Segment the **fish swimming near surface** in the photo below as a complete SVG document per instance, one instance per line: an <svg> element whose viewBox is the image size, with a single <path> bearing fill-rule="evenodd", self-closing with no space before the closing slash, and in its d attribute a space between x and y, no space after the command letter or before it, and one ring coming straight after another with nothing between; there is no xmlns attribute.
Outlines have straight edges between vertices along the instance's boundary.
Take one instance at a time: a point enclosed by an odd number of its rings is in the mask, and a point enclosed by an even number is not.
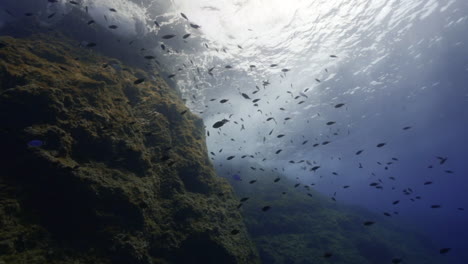
<svg viewBox="0 0 468 264"><path fill-rule="evenodd" d="M214 123L212 127L215 128L219 128L221 127L228 122L230 121L226 119L222 119L224 120L218 121L215 123Z"/></svg>
<svg viewBox="0 0 468 264"><path fill-rule="evenodd" d="M386 143L381 143L377 144L377 147L380 148L386 145Z"/></svg>
<svg viewBox="0 0 468 264"><path fill-rule="evenodd" d="M264 206L262 209L263 212L265 212L271 209L271 206Z"/></svg>
<svg viewBox="0 0 468 264"><path fill-rule="evenodd" d="M187 16L183 13L180 13L183 18L187 20L189 20Z"/></svg>
<svg viewBox="0 0 468 264"><path fill-rule="evenodd" d="M193 28L198 29L201 27L199 25L190 23L190 26Z"/></svg>
<svg viewBox="0 0 468 264"><path fill-rule="evenodd" d="M192 35L190 34L185 34L184 36L183 34L183 39L186 39Z"/></svg>
<svg viewBox="0 0 468 264"><path fill-rule="evenodd" d="M111 25L109 26L108 27L108 28L112 29L116 29L119 27L116 25Z"/></svg>
<svg viewBox="0 0 468 264"><path fill-rule="evenodd" d="M162 39L171 39L175 37L177 35L173 34L168 34L163 36L162 35Z"/></svg>
<svg viewBox="0 0 468 264"><path fill-rule="evenodd" d="M333 107L338 108L339 108L345 105L344 103L340 103L338 104L337 104Z"/></svg>

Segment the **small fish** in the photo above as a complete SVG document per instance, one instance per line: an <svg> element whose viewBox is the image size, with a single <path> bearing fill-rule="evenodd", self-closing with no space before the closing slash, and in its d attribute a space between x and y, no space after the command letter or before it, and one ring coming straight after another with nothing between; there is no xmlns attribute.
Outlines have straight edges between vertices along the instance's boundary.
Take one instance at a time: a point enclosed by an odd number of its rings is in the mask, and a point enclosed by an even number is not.
<svg viewBox="0 0 468 264"><path fill-rule="evenodd" d="M380 143L375 146L379 148L380 148L386 145L386 143Z"/></svg>
<svg viewBox="0 0 468 264"><path fill-rule="evenodd" d="M24 15L30 17L28 16L32 16L35 14L31 13L27 12L29 13L25 13Z"/></svg>
<svg viewBox="0 0 468 264"><path fill-rule="evenodd" d="M255 99L251 102L255 103L261 100L262 99Z"/></svg>
<svg viewBox="0 0 468 264"><path fill-rule="evenodd" d="M40 140L32 140L28 142L27 145L31 147L40 147L44 145L45 143L44 141Z"/></svg>
<svg viewBox="0 0 468 264"><path fill-rule="evenodd" d="M333 256L333 254L329 252L325 252L327 253L324 253L323 257L325 258L329 258Z"/></svg>
<svg viewBox="0 0 468 264"><path fill-rule="evenodd" d="M435 209L440 208L441 208L441 205L431 205L431 208Z"/></svg>
<svg viewBox="0 0 468 264"><path fill-rule="evenodd" d="M345 105L344 103L340 103L338 104L337 104L333 107L338 108L339 108Z"/></svg>
<svg viewBox="0 0 468 264"><path fill-rule="evenodd" d="M231 69L233 67L230 65L226 65L225 68L227 69Z"/></svg>
<svg viewBox="0 0 468 264"><path fill-rule="evenodd" d="M231 233L232 235L236 235L240 233L240 231L236 229L232 230Z"/></svg>
<svg viewBox="0 0 468 264"><path fill-rule="evenodd" d="M154 21L155 25L159 28L160 28L160 24L156 21Z"/></svg>
<svg viewBox="0 0 468 264"><path fill-rule="evenodd" d="M319 84L321 81L321 80L316 78L315 79Z"/></svg>
<svg viewBox="0 0 468 264"><path fill-rule="evenodd" d="M175 37L177 35L173 34L168 34L163 36L162 35L162 39L170 39Z"/></svg>
<svg viewBox="0 0 468 264"><path fill-rule="evenodd" d="M428 185L432 184L432 181L428 181L424 183L424 185Z"/></svg>
<svg viewBox="0 0 468 264"><path fill-rule="evenodd" d="M360 150L356 152L355 155L359 155L365 150Z"/></svg>
<svg viewBox="0 0 468 264"><path fill-rule="evenodd" d="M230 156L226 159L229 160L231 160L236 157L234 156Z"/></svg>
<svg viewBox="0 0 468 264"><path fill-rule="evenodd" d="M408 130L412 128L411 126L407 126L402 129L404 130Z"/></svg>
<svg viewBox="0 0 468 264"><path fill-rule="evenodd" d="M331 121L329 122L327 122L326 125L332 125L336 123L337 122Z"/></svg>
<svg viewBox="0 0 468 264"><path fill-rule="evenodd" d="M262 212L263 210L264 212L270 210L271 208L271 206L265 206L262 208Z"/></svg>
<svg viewBox="0 0 468 264"><path fill-rule="evenodd" d="M279 154L282 150L283 149L280 149L276 151L275 154Z"/></svg>
<svg viewBox="0 0 468 264"><path fill-rule="evenodd" d="M294 188L296 188L301 184L299 183L298 183L294 185Z"/></svg>
<svg viewBox="0 0 468 264"><path fill-rule="evenodd" d="M324 145L326 145L332 142L328 141L325 141L321 144Z"/></svg>
<svg viewBox="0 0 468 264"><path fill-rule="evenodd" d="M228 99L224 99L220 100L220 103L225 103L229 101Z"/></svg>
<svg viewBox="0 0 468 264"><path fill-rule="evenodd" d="M250 98L247 94L243 93L241 95L246 99L250 99Z"/></svg>
<svg viewBox="0 0 468 264"><path fill-rule="evenodd" d="M365 226L370 226L376 223L372 221L367 221L362 224Z"/></svg>
<svg viewBox="0 0 468 264"><path fill-rule="evenodd" d="M274 67L278 66L278 64L271 64L270 67Z"/></svg>
<svg viewBox="0 0 468 264"><path fill-rule="evenodd" d="M109 8L109 11L113 12L117 12L117 10L113 8Z"/></svg>
<svg viewBox="0 0 468 264"><path fill-rule="evenodd" d="M438 157L435 157L441 161L439 162L441 165L445 163L446 162L448 158L447 157L443 158L445 157L436 156Z"/></svg>
<svg viewBox="0 0 468 264"><path fill-rule="evenodd" d="M55 16L56 13L53 13L51 14L47 17L49 19Z"/></svg>
<svg viewBox="0 0 468 264"><path fill-rule="evenodd" d="M310 169L310 170L315 172L317 170L321 167L319 166L315 166Z"/></svg>
<svg viewBox="0 0 468 264"><path fill-rule="evenodd" d="M176 76L176 74L171 74L166 77L168 78L172 78Z"/></svg>
<svg viewBox="0 0 468 264"><path fill-rule="evenodd" d="M183 18L187 20L189 20L187 16L183 13L180 13Z"/></svg>
<svg viewBox="0 0 468 264"><path fill-rule="evenodd" d="M304 145L309 141L307 140L306 140L302 142L302 145Z"/></svg>
<svg viewBox="0 0 468 264"><path fill-rule="evenodd" d="M280 177L277 177L274 181L275 183L279 181L280 181Z"/></svg>
<svg viewBox="0 0 468 264"><path fill-rule="evenodd" d="M95 23L95 21L93 20L91 20L87 22L87 25L90 25Z"/></svg>
<svg viewBox="0 0 468 264"><path fill-rule="evenodd" d="M386 216L391 217L391 214L386 212L382 213Z"/></svg>
<svg viewBox="0 0 468 264"><path fill-rule="evenodd" d="M335 55L330 55L331 58L337 58L337 56Z"/></svg>
<svg viewBox="0 0 468 264"><path fill-rule="evenodd" d="M439 250L440 255L441 254L445 254L448 253L451 249L452 248L443 248Z"/></svg>
<svg viewBox="0 0 468 264"><path fill-rule="evenodd" d="M190 23L190 26L193 28L198 29L201 27L199 25Z"/></svg>
<svg viewBox="0 0 468 264"><path fill-rule="evenodd" d="M281 134L277 136L277 138L281 138L285 136L284 134Z"/></svg>
<svg viewBox="0 0 468 264"><path fill-rule="evenodd" d="M192 35L190 34L185 34L184 36L183 34L183 39L186 39Z"/></svg>
<svg viewBox="0 0 468 264"><path fill-rule="evenodd" d="M399 203L401 201L397 200L395 201L391 204L395 205Z"/></svg>
<svg viewBox="0 0 468 264"><path fill-rule="evenodd" d="M75 1L69 1L69 3L75 5L79 5L79 3Z"/></svg>
<svg viewBox="0 0 468 264"><path fill-rule="evenodd" d="M93 42L90 42L86 44L86 47L92 48L90 47L95 47L97 44Z"/></svg>
<svg viewBox="0 0 468 264"><path fill-rule="evenodd" d="M221 127L228 122L230 121L226 119L222 119L224 120L219 121L214 124L213 123L213 128L219 128Z"/></svg>
<svg viewBox="0 0 468 264"><path fill-rule="evenodd" d="M110 25L109 28L112 29L116 29L119 27L115 25Z"/></svg>
<svg viewBox="0 0 468 264"><path fill-rule="evenodd" d="M344 187L342 188L346 189L350 187L349 185L342 186Z"/></svg>
<svg viewBox="0 0 468 264"><path fill-rule="evenodd" d="M285 68L281 70L283 72L287 72L291 70L289 69Z"/></svg>
<svg viewBox="0 0 468 264"><path fill-rule="evenodd" d="M248 184L252 184L258 181L256 180L252 180L248 182L250 183Z"/></svg>
<svg viewBox="0 0 468 264"><path fill-rule="evenodd" d="M136 79L134 82L135 86L136 85L143 83L145 80L145 78L138 78L140 79Z"/></svg>

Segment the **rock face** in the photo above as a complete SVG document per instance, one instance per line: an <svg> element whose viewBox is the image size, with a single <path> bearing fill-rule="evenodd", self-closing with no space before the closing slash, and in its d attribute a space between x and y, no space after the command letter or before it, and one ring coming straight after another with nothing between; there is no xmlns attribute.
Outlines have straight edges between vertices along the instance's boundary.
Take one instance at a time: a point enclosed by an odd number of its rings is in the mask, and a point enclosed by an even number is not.
<svg viewBox="0 0 468 264"><path fill-rule="evenodd" d="M26 39L0 37L0 132L2 144L0 151L0 263L96 263L259 263L259 258L250 240L238 211L232 210L237 204L229 184L217 177L207 156L203 122L186 108L177 93L161 79L134 68L127 68L118 61L100 56L87 49L80 48L59 36L49 34L32 36ZM135 80L145 78L142 83L135 84ZM231 230L241 230L233 236Z"/></svg>

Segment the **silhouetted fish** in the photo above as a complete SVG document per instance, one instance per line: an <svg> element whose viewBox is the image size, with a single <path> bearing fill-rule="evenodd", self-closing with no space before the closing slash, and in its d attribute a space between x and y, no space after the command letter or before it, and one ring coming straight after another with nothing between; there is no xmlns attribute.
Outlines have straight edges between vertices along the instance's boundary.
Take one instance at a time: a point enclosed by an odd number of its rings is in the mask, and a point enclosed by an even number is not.
<svg viewBox="0 0 468 264"><path fill-rule="evenodd" d="M325 258L329 258L333 256L333 254L329 252L325 252L327 253L324 253L323 257Z"/></svg>
<svg viewBox="0 0 468 264"><path fill-rule="evenodd" d="M367 221L362 224L365 226L369 226L375 224L375 222L371 221Z"/></svg>
<svg viewBox="0 0 468 264"><path fill-rule="evenodd" d="M386 143L381 143L377 144L377 146L378 148L382 147L386 145Z"/></svg>
<svg viewBox="0 0 468 264"><path fill-rule="evenodd" d="M230 156L226 159L228 160L232 160L235 156Z"/></svg>
<svg viewBox="0 0 468 264"><path fill-rule="evenodd" d="M185 39L191 36L191 34L185 34L184 36L183 34L183 39Z"/></svg>
<svg viewBox="0 0 468 264"><path fill-rule="evenodd" d="M117 12L116 9L112 8L109 8L109 11L113 12Z"/></svg>
<svg viewBox="0 0 468 264"><path fill-rule="evenodd" d="M280 149L276 151L275 154L279 154L282 150L283 149Z"/></svg>
<svg viewBox="0 0 468 264"><path fill-rule="evenodd" d="M276 182L280 181L280 177L278 177L273 181Z"/></svg>
<svg viewBox="0 0 468 264"><path fill-rule="evenodd" d="M222 119L224 120L219 121L214 124L213 123L213 128L219 128L221 127L228 122L230 121L226 119Z"/></svg>
<svg viewBox="0 0 468 264"><path fill-rule="evenodd" d="M162 39L170 39L175 37L177 35L173 34L168 34L163 36L162 35Z"/></svg>
<svg viewBox="0 0 468 264"><path fill-rule="evenodd" d="M451 249L452 248L443 248L439 250L440 255L441 254L445 254L448 253Z"/></svg>
<svg viewBox="0 0 468 264"><path fill-rule="evenodd" d="M365 150L360 150L356 152L355 155L359 155Z"/></svg>
<svg viewBox="0 0 468 264"><path fill-rule="evenodd" d="M228 99L224 99L220 100L220 103L225 103L229 101Z"/></svg>
<svg viewBox="0 0 468 264"><path fill-rule="evenodd" d="M329 122L327 122L326 125L332 125L336 123L337 122L331 121Z"/></svg>
<svg viewBox="0 0 468 264"><path fill-rule="evenodd" d="M250 99L250 98L247 94L243 93L241 95L246 99Z"/></svg>
<svg viewBox="0 0 468 264"><path fill-rule="evenodd" d="M91 20L86 23L89 25L93 24L96 22L93 20Z"/></svg>
<svg viewBox="0 0 468 264"><path fill-rule="evenodd" d="M264 212L270 210L271 208L271 206L265 206L262 208L262 212L263 210Z"/></svg>
<svg viewBox="0 0 468 264"><path fill-rule="evenodd" d="M258 181L256 180L252 180L248 182L250 183L248 184L252 184Z"/></svg>
<svg viewBox="0 0 468 264"><path fill-rule="evenodd" d="M140 78L134 81L134 83L135 85L143 83L145 80L145 78Z"/></svg>
<svg viewBox="0 0 468 264"><path fill-rule="evenodd" d="M199 25L190 23L190 25L191 27L197 29L201 27Z"/></svg>
<svg viewBox="0 0 468 264"><path fill-rule="evenodd" d="M183 18L187 20L188 20L187 16L183 13L180 13Z"/></svg>
<svg viewBox="0 0 468 264"><path fill-rule="evenodd" d="M395 205L399 203L401 201L397 200L393 202L393 205Z"/></svg>
<svg viewBox="0 0 468 264"><path fill-rule="evenodd" d="M111 29L116 29L119 27L115 25L109 25L111 26L107 26Z"/></svg>
<svg viewBox="0 0 468 264"><path fill-rule="evenodd" d="M345 105L344 103L338 103L340 104L336 104L335 107L335 108L339 108Z"/></svg>

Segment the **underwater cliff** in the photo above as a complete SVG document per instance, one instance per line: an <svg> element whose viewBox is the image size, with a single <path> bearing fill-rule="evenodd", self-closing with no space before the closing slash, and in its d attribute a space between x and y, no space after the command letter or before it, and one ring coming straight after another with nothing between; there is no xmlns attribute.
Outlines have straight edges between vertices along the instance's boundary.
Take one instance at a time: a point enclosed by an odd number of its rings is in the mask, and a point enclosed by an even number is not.
<svg viewBox="0 0 468 264"><path fill-rule="evenodd" d="M0 263L258 263L259 259L255 247L249 238L230 185L216 174L207 155L203 121L188 110L175 90L169 87L157 74L151 75L141 69L128 67L118 60L105 57L76 44L59 33L31 35L25 38L0 37L0 110L2 147L0 153Z"/></svg>

